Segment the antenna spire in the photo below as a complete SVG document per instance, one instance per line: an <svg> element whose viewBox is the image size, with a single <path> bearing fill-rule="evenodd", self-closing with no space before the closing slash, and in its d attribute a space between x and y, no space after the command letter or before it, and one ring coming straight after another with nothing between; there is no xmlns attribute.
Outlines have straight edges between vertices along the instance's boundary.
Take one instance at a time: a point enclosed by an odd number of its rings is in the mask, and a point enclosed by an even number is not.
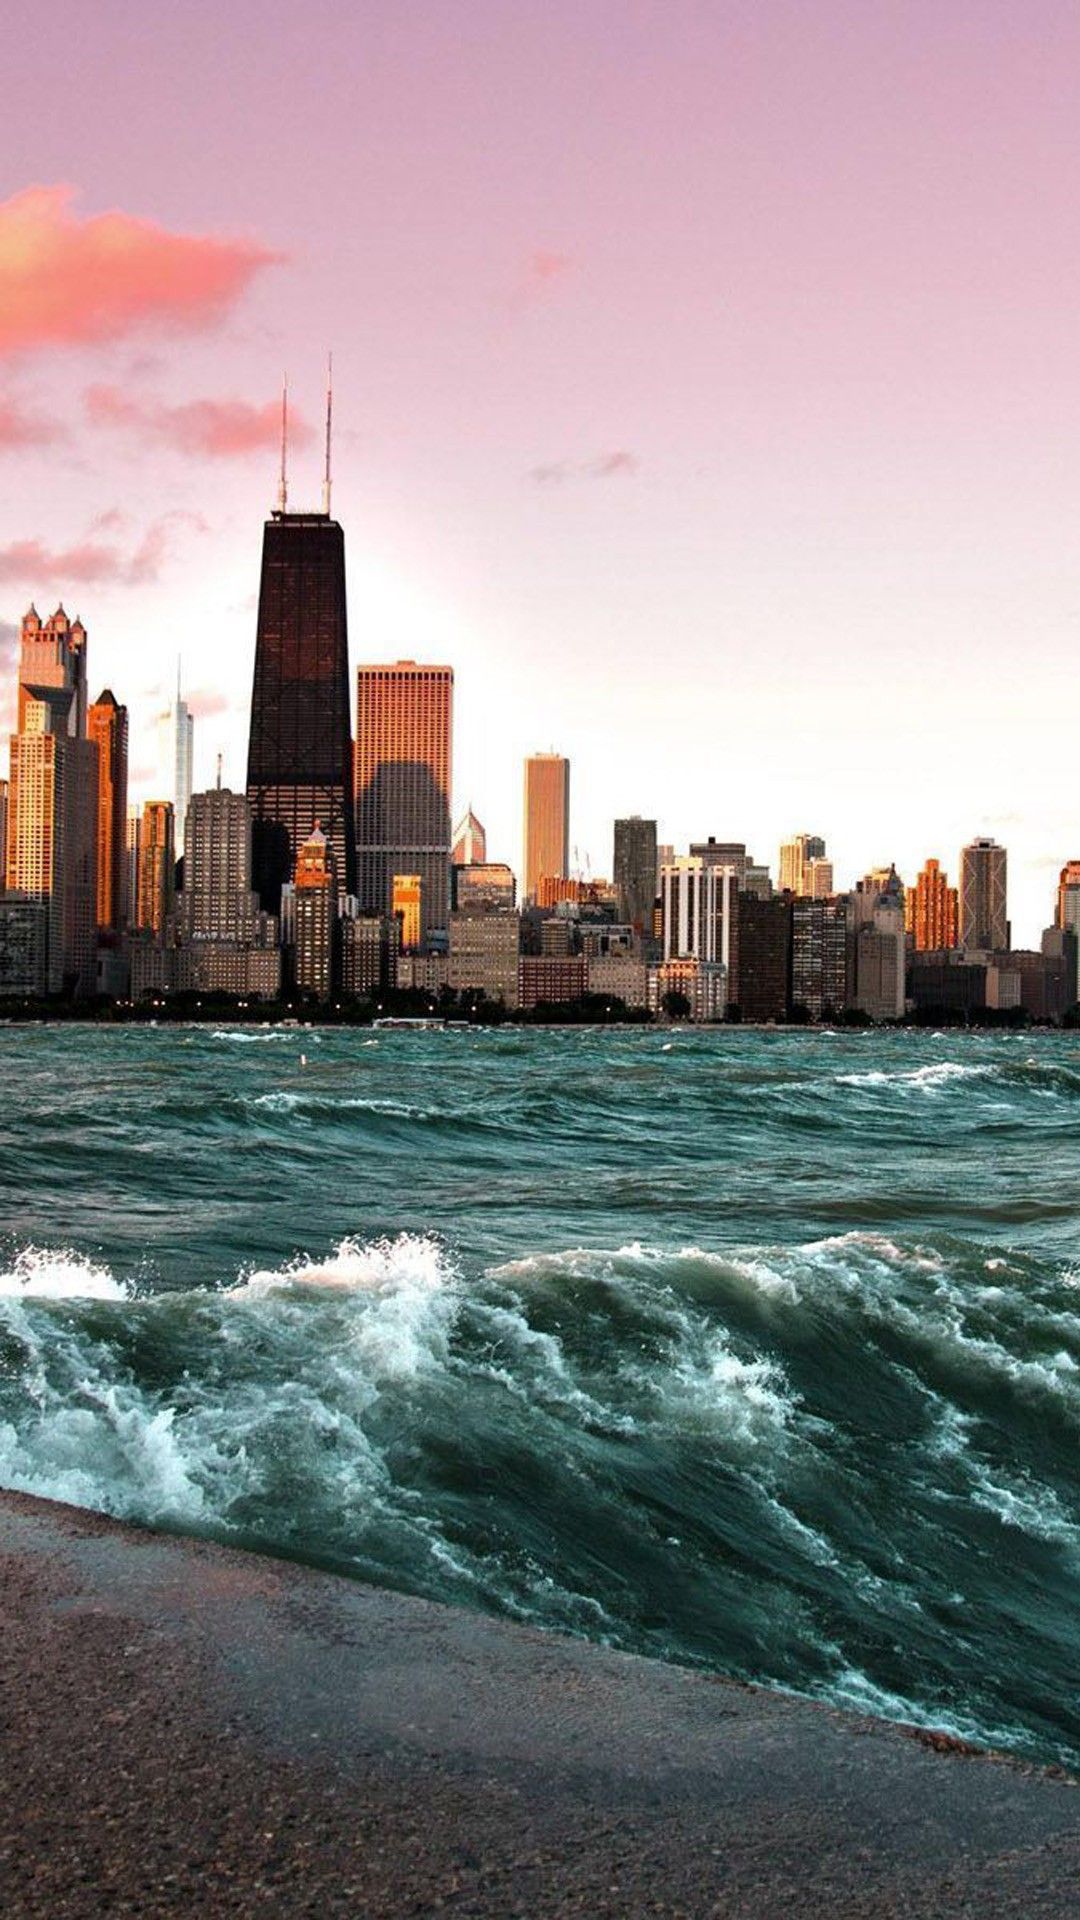
<svg viewBox="0 0 1080 1920"><path fill-rule="evenodd" d="M323 493L323 511L328 517L331 509L331 441L332 419L332 351L328 357L325 462Z"/></svg>
<svg viewBox="0 0 1080 1920"><path fill-rule="evenodd" d="M287 374L283 375L281 421L281 448L280 475L278 495L278 511L284 515L287 505L287 435L288 413L288 391Z"/></svg>

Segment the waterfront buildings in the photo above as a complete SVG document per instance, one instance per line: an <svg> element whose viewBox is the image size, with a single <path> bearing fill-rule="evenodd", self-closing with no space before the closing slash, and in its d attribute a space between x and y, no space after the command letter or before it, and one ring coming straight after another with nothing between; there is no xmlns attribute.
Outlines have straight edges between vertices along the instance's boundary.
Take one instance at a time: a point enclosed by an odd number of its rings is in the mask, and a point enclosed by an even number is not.
<svg viewBox="0 0 1080 1920"><path fill-rule="evenodd" d="M612 875L620 917L632 926L639 935L651 937L657 889L657 822L634 816L615 820Z"/></svg>
<svg viewBox="0 0 1080 1920"><path fill-rule="evenodd" d="M264 910L277 914L282 886L291 881L299 851L317 820L321 821L345 892L355 892L356 869L350 721L344 536L341 526L326 512L290 512L285 509L283 484L280 506L264 526L246 786L253 817L253 880Z"/></svg>
<svg viewBox="0 0 1080 1920"><path fill-rule="evenodd" d="M173 908L175 881L174 813L171 801L159 800L145 802L140 819L136 901L134 924L139 930L151 934L157 942L163 941Z"/></svg>
<svg viewBox="0 0 1080 1920"><path fill-rule="evenodd" d="M962 849L959 898L960 944L966 950L993 952L1007 949L1009 945L1009 924L1007 914L1007 851L990 838L978 838Z"/></svg>
<svg viewBox="0 0 1080 1920"><path fill-rule="evenodd" d="M362 913L380 915L393 910L395 876L415 876L419 885L419 930L416 944L446 933L450 905L452 726L453 674L451 667L404 660L388 665L361 665L357 675L357 721L355 792L358 880L356 889Z"/></svg>
<svg viewBox="0 0 1080 1920"><path fill-rule="evenodd" d="M957 947L959 934L959 906L957 889L949 885L947 875L936 858L928 858L913 887L908 889L905 905L906 925L916 951L940 951Z"/></svg>
<svg viewBox="0 0 1080 1920"><path fill-rule="evenodd" d="M792 903L789 895L762 898L759 894L743 891L738 900L738 972L732 995L743 1021L786 1021L791 1004L792 926Z"/></svg>
<svg viewBox="0 0 1080 1920"><path fill-rule="evenodd" d="M121 934L127 915L127 885L126 838L128 763L128 709L120 705L110 689L105 689L88 709L88 737L95 743L98 755L95 884L97 929L99 936Z"/></svg>
<svg viewBox="0 0 1080 1920"><path fill-rule="evenodd" d="M524 775L524 892L527 900L536 900L541 879L566 877L569 866L569 791L570 767L568 759L554 753L539 753L526 759Z"/></svg>
<svg viewBox="0 0 1080 1920"><path fill-rule="evenodd" d="M404 951L415 952L423 946L423 876L419 874L400 874L394 873L391 883L391 914L399 922L401 947Z"/></svg>

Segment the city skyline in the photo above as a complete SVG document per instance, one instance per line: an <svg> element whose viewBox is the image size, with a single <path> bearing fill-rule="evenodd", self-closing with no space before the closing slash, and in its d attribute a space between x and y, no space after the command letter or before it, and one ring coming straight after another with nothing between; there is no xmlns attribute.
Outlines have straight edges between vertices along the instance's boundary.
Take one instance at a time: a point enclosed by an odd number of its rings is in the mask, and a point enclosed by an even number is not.
<svg viewBox="0 0 1080 1920"><path fill-rule="evenodd" d="M454 811L471 802L510 857L521 844L520 764L537 740L554 739L576 767L574 841L602 869L611 817L656 816L667 842L714 830L772 848L808 819L836 851L838 885L886 858L906 873L984 833L1009 845L1016 938L1034 940L1072 835L1069 726L1077 635L1075 503L1080 394L1075 377L1071 232L1080 161L1069 82L1080 26L1055 4L955 20L923 6L863 9L829 0L811 14L766 0L751 18L668 9L662 20L618 9L620 62L609 59L613 6L585 5L570 16L479 3L464 37L452 20L357 7L312 27L273 2L259 12L260 63L246 60L252 26L243 4L211 30L158 28L136 90L119 6L99 8L90 46L55 2L19 23L16 0L8 81L16 98L95 92L95 135L61 188L29 117L9 115L0 135L7 198L0 207L0 459L12 502L0 548L0 665L10 666L21 612L33 595L80 610L93 626L100 680L130 707L132 797L154 798L148 731L182 651L196 731L195 787L210 786L219 749L230 784L242 787L252 655L254 530L273 496L281 368L292 376L292 497L318 500L324 347L336 345L336 510L350 531L351 661L432 658L455 663L460 714ZM130 245L133 277L86 298L110 231ZM708 689L732 720L718 761L700 694ZM321 187L332 175L349 222Z"/></svg>

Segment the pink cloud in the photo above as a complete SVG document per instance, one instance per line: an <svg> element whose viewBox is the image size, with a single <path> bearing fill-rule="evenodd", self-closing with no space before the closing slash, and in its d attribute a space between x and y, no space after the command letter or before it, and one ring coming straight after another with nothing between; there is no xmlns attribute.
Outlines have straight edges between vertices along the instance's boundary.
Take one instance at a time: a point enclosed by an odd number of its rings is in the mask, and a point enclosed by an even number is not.
<svg viewBox="0 0 1080 1920"><path fill-rule="evenodd" d="M570 257L563 253L547 249L535 249L529 258L526 275L526 281L537 286L544 286L564 276L572 270L573 263Z"/></svg>
<svg viewBox="0 0 1080 1920"><path fill-rule="evenodd" d="M207 719L230 711L232 703L228 697L218 689L196 689L185 694L186 703L195 718Z"/></svg>
<svg viewBox="0 0 1080 1920"><path fill-rule="evenodd" d="M111 543L88 537L66 548L52 548L39 538L23 538L0 548L0 583L28 584L53 582L62 587L93 584L143 584L157 579L168 553L171 528L179 522L202 532L206 526L197 515L174 511L153 523L135 548L127 553Z"/></svg>
<svg viewBox="0 0 1080 1920"><path fill-rule="evenodd" d="M52 417L29 410L16 397L0 395L0 452L55 444L67 437L66 429L61 422Z"/></svg>
<svg viewBox="0 0 1080 1920"><path fill-rule="evenodd" d="M83 397L87 418L95 425L128 430L143 438L201 458L234 457L273 449L278 445L281 427L280 400L258 405L239 399L201 399L175 406L134 399L117 387L101 384L88 387ZM289 435L291 444L306 444L312 437L312 428L290 408Z"/></svg>
<svg viewBox="0 0 1080 1920"><path fill-rule="evenodd" d="M171 232L153 222L116 211L82 219L72 210L73 189L59 185L31 187L0 204L0 354L10 355L44 347L116 340L151 325L193 330L217 322L246 289L256 272L283 257L250 240Z"/></svg>
<svg viewBox="0 0 1080 1920"><path fill-rule="evenodd" d="M529 478L541 485L560 485L569 481L587 479L606 479L635 476L640 470L640 459L628 449L618 449L582 462L561 461L542 464L530 470Z"/></svg>

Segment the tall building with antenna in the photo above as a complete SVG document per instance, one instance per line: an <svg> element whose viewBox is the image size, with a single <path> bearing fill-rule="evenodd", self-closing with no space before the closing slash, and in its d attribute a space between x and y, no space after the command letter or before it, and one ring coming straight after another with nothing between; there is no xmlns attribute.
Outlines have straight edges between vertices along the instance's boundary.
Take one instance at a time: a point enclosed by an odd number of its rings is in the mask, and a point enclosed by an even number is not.
<svg viewBox="0 0 1080 1920"><path fill-rule="evenodd" d="M287 387L283 388L281 462L278 504L264 527L246 786L253 819L253 881L265 911L279 912L282 884L291 883L297 858L318 821L332 848L338 885L351 894L356 886L355 826L352 802L352 739L350 726L344 534L331 515L331 446L332 386L328 380L325 463L321 510L289 510L287 487Z"/></svg>
<svg viewBox="0 0 1080 1920"><path fill-rule="evenodd" d="M184 852L187 813L192 793L193 770L194 719L181 692L181 663L178 658L175 700L158 716L158 736L159 790L171 801L174 811L176 850L178 856Z"/></svg>

